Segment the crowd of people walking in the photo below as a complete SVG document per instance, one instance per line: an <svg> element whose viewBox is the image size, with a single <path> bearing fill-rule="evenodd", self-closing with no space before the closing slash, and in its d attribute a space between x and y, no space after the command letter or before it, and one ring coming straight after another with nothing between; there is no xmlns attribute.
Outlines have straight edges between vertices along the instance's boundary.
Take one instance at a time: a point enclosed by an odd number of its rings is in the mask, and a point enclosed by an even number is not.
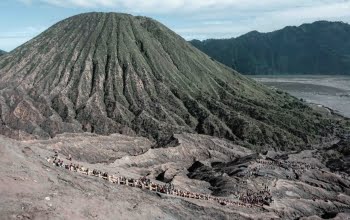
<svg viewBox="0 0 350 220"><path fill-rule="evenodd" d="M207 194L196 193L177 189L171 183L161 184L153 182L148 178L144 177L137 179L120 176L110 175L109 173L105 172L95 169L90 169L81 165L72 162L72 159L70 155L66 160L59 158L58 154L56 151L54 156L47 158L47 161L55 166L64 168L67 170L90 176L101 178L114 184L123 185L131 187L136 187L142 189L156 192L169 195L187 198L202 200L213 201L217 202L222 205L232 205L244 207L249 207L267 205L271 199L270 191L266 185L263 190L256 193L252 192L243 193L239 195L237 200L227 199L228 198L217 197Z"/></svg>

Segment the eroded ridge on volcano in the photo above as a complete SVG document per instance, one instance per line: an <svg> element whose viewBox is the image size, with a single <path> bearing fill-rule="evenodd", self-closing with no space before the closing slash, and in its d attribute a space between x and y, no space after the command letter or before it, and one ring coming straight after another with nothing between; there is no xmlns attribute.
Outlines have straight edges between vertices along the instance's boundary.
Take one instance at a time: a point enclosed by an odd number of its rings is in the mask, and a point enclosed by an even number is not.
<svg viewBox="0 0 350 220"><path fill-rule="evenodd" d="M0 58L0 133L9 137L19 139L50 138L65 132L89 132L106 135L114 133L143 136L156 141L158 147L171 142L173 134L185 132L204 134L233 140L255 149L299 149L329 141L342 133L342 127L333 116L325 116L310 108L306 104L283 92L271 90L264 86L211 59L203 53L196 49L179 36L160 23L150 18L113 13L88 13L71 17L56 24L35 38Z"/></svg>

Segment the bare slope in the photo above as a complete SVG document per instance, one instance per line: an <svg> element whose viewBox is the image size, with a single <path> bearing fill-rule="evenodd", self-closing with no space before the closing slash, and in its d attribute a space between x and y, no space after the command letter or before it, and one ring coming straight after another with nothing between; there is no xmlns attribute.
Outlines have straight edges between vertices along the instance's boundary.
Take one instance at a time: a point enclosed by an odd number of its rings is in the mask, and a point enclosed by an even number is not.
<svg viewBox="0 0 350 220"><path fill-rule="evenodd" d="M318 114L298 100L284 93L273 91L212 60L206 55L193 47L183 39L161 24L149 18L112 13L89 13L72 17L58 23L37 37L8 54L0 62L0 112L1 116L0 133L12 137L22 139L40 137L51 137L64 132L91 132L101 134L119 133L140 135L153 138L161 144L169 140L172 134L187 131L241 141L258 146L261 145L260 149L273 147L290 149L322 141L322 137L331 137L334 133L333 121Z"/></svg>
<svg viewBox="0 0 350 220"><path fill-rule="evenodd" d="M322 164L320 155L327 151L321 150L307 151L286 155L269 151L266 155L253 154L250 150L233 144L226 140L204 135L192 134L174 135L179 144L175 147L150 149L150 143L147 139L120 135L103 136L87 134L64 134L49 140L40 140L19 142L0 136L0 207L1 219L163 219L305 219L318 219L323 218L348 219L350 208L350 180L348 175L332 172ZM153 181L164 185L155 178L165 181L170 180L177 189L198 193L213 195L236 201L238 195L253 195L268 186L271 192L272 199L269 205L249 207L232 205L223 206L217 202L170 196L123 185L113 184L100 178L69 171L64 168L54 166L46 161L46 157L53 156L53 149L57 150L60 158L65 158L70 154L74 157L72 162L91 169L98 169L111 175L122 176L138 179L145 175ZM270 158L262 161L271 162L271 165L259 163L263 158ZM313 168L304 169L303 163L310 164ZM334 154L336 146L328 152ZM282 162L283 166L276 165L276 161ZM96 143L105 146L99 148ZM101 161L113 162L107 164ZM194 162L193 157L199 161Z"/></svg>

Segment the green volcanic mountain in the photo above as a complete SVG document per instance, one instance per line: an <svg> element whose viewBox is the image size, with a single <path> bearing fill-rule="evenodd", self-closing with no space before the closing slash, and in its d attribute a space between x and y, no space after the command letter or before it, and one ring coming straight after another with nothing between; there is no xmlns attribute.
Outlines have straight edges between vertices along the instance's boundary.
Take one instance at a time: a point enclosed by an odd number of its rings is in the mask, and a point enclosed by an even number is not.
<svg viewBox="0 0 350 220"><path fill-rule="evenodd" d="M103 134L119 133L149 137L160 145L171 142L173 133L189 132L221 137L261 149L273 148L288 149L297 149L310 144L315 144L334 136L334 121L316 112L297 99L285 93L272 90L211 59L160 23L149 18L113 13L89 13L75 16L59 22L35 38L7 54L0 62L0 134L19 139L38 138L49 138L64 132L89 132Z"/></svg>
<svg viewBox="0 0 350 220"><path fill-rule="evenodd" d="M233 68L242 73L247 74L343 74L350 75L350 25L342 22L334 22L321 21L310 24L305 24L298 27L287 27L281 30L268 33L261 33L254 31L237 38L217 40L212 39L203 41L193 40L192 44L210 56L228 66Z"/></svg>

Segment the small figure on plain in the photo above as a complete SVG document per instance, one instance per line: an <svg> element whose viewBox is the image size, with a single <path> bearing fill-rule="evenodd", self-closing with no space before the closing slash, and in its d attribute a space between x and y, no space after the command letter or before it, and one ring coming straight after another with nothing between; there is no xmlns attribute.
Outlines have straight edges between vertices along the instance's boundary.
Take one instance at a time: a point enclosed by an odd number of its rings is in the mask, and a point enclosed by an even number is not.
<svg viewBox="0 0 350 220"><path fill-rule="evenodd" d="M72 157L70 153L67 158L67 160L72 161Z"/></svg>

